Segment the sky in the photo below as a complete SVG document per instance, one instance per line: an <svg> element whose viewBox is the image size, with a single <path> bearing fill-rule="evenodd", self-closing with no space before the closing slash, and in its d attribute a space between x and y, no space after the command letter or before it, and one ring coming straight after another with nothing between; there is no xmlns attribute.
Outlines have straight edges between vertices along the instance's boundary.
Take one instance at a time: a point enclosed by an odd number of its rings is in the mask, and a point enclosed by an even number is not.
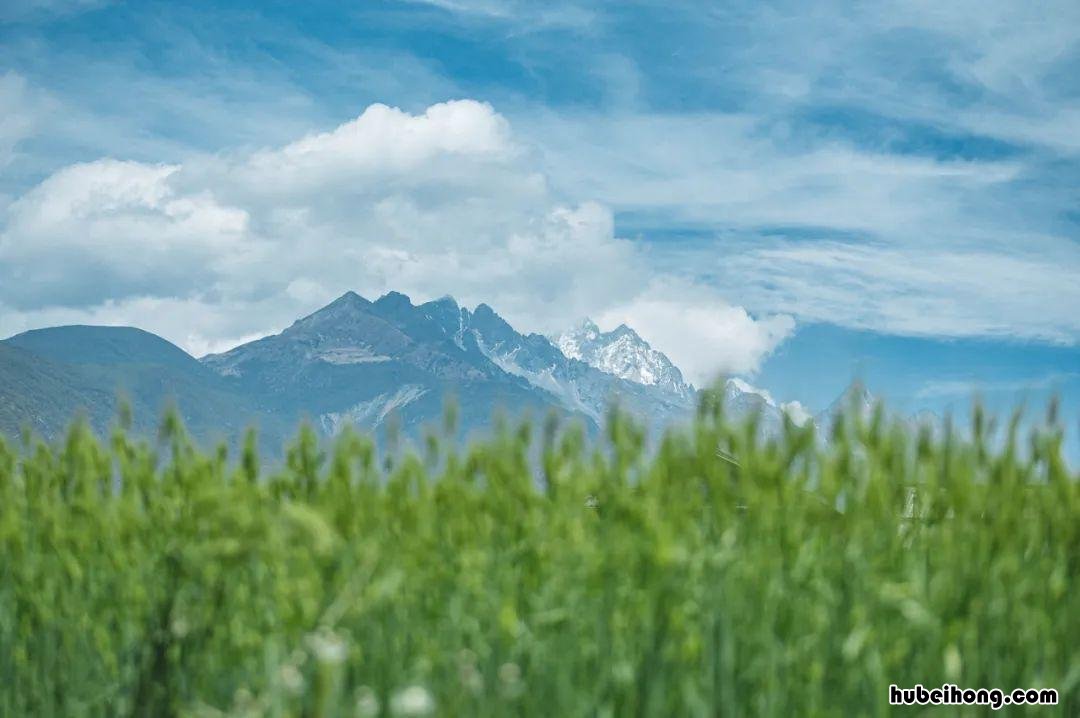
<svg viewBox="0 0 1080 718"><path fill-rule="evenodd" d="M487 0L423 0L351 3L111 2L107 0L5 0L0 5L0 336L61 323L132 324L157 332L198 356L276 331L349 289L373 298L393 288L419 301L450 294L467 306L486 301L521 330L555 332L589 315L606 329L624 321L668 354L698 386L721 374L737 375L777 397L819 412L856 377L904 412L962 410L976 394L992 405L1039 404L1056 392L1076 417L1080 407L1080 3L1065 2L602 2Z"/></svg>

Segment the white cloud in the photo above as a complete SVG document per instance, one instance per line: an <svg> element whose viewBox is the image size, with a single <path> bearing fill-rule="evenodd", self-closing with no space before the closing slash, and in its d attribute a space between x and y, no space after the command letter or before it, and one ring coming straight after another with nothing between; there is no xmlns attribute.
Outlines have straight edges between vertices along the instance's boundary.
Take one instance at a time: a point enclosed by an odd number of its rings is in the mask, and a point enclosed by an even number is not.
<svg viewBox="0 0 1080 718"><path fill-rule="evenodd" d="M370 178L409 177L420 169L431 171L431 165L440 160L454 161L460 157L471 163L486 160L501 165L518 151L511 139L509 124L488 105L470 100L434 104L421 115L414 115L380 104L371 105L358 117L329 132L313 134L277 149L255 153L236 170L240 180L263 190L291 193L321 187L331 182L360 181Z"/></svg>
<svg viewBox="0 0 1080 718"><path fill-rule="evenodd" d="M1057 254L1024 255L949 248L925 249L914 252L886 245L826 241L810 243L772 243L764 247L745 249L714 263L716 281L727 286L739 286L741 298L751 307L791 313L804 319L905 335L988 336L1012 337L1059 342L1074 342L1080 334L1080 318L1074 308L1080 305L1080 284L1077 280L1080 252L1067 246Z"/></svg>
<svg viewBox="0 0 1080 718"><path fill-rule="evenodd" d="M555 137L545 148L545 167L573 193L590 189L598 198L630 215L646 242L670 228L706 228L685 239L653 243L649 254L656 267L717 288L724 297L756 312L899 334L930 336L993 336L1068 342L1080 340L1080 321L1072 308L1080 303L1080 252L1059 221L1067 194L1052 186L1041 192L1026 159L968 161L879 153L836 141L798 149L765 132L754 117L712 113L692 116L545 117L530 129L539 137Z"/></svg>
<svg viewBox="0 0 1080 718"><path fill-rule="evenodd" d="M937 238L945 230L962 229L967 236L976 231L1002 233L1000 213L972 213L970 204L1019 177L1023 166L1012 160L945 160L857 148L835 139L803 146L784 136L785 127L770 128L762 117L749 114L701 113L689 115L626 114L613 117L544 115L530 123L529 130L542 140L547 171L574 194L587 190L615 207L640 213L663 213L670 225L705 224L729 228L776 227L828 227L837 230L905 238L915 242L922 233Z"/></svg>
<svg viewBox="0 0 1080 718"><path fill-rule="evenodd" d="M231 267L244 262L259 251L260 243L248 232L248 215L243 209L219 205L209 191L179 193L170 182L180 167L103 160L70 166L56 173L8 206L0 244L0 300L12 306L31 309L50 305L87 306L139 296L189 296L229 276Z"/></svg>
<svg viewBox="0 0 1080 718"><path fill-rule="evenodd" d="M681 57L694 57L679 75L679 98L692 97L694 88L718 96L690 109L666 95L662 83L677 60L649 57L645 84L665 100L592 112L540 112L525 120L526 131L542 145L545 166L557 187L573 194L585 191L614 208L647 241L660 237L651 255L658 265L719 287L725 297L754 311L902 334L1007 337L1075 342L1080 339L1074 306L1080 272L1071 189L1075 185L1080 101L1075 80L1080 47L1080 4L1065 0L1038 7L1013 3L880 2L858 6L824 2L808 13L801 6L671 6L672 21L707 28L711 46L687 31Z"/></svg>
<svg viewBox="0 0 1080 718"><path fill-rule="evenodd" d="M625 322L636 329L640 335L671 358L696 385L706 385L722 375L754 373L762 360L794 330L794 321L788 315L776 315L754 318L741 307L731 305L713 291L699 286L690 286L667 280L656 280L646 290L625 303L614 306L599 316L598 321L605 327Z"/></svg>
<svg viewBox="0 0 1080 718"><path fill-rule="evenodd" d="M280 328L349 288L371 296L394 288L421 300L449 293L468 305L487 301L523 330L551 331L582 315L624 317L699 380L718 371L750 371L792 328L790 317L756 319L705 288L660 277L635 243L615 237L611 210L595 202L567 203L555 198L529 152L514 140L508 122L487 104L466 100L439 104L415 115L377 104L333 131L312 134L278 148L190 159L178 164L150 164L106 159L64 167L19 198L5 211L0 237L0 333L10 333L36 325L77 322L135 324L159 333L197 354Z"/></svg>
<svg viewBox="0 0 1080 718"><path fill-rule="evenodd" d="M1080 372L1052 372L1045 375L992 381L970 379L966 380L954 379L935 380L927 382L915 392L915 397L922 399L927 398L956 397L969 398L983 394L1014 393L1058 388L1080 377Z"/></svg>
<svg viewBox="0 0 1080 718"><path fill-rule="evenodd" d="M813 418L809 410L797 400L781 403L779 408L791 418L794 423L798 426L803 426Z"/></svg>

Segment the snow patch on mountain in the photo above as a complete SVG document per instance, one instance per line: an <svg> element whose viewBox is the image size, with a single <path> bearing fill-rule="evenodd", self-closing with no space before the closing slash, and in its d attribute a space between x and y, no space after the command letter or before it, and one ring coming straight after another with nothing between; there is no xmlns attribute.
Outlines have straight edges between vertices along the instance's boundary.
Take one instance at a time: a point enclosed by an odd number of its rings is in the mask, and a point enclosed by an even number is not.
<svg viewBox="0 0 1080 718"><path fill-rule="evenodd" d="M565 365L565 356L563 362L553 361L543 366L529 368L520 360L524 349L523 345L512 342L498 342L494 346L490 346L481 332L474 329L473 333L480 351L503 371L522 378L534 386L554 394L567 407L585 414L599 423L603 420L602 412L595 406L583 400L575 383L566 376Z"/></svg>
<svg viewBox="0 0 1080 718"><path fill-rule="evenodd" d="M327 435L335 435L347 426L352 425L360 427L378 427L393 410L400 408L418 399L429 391L419 384L404 384L395 391L380 394L370 400L358 403L342 412L329 412L319 416L321 427Z"/></svg>
<svg viewBox="0 0 1080 718"><path fill-rule="evenodd" d="M653 348L632 329L624 324L609 332L603 332L590 320L586 319L577 326L550 338L556 347L568 358L579 360L599 370L632 382L648 386L656 386L689 398L695 391L684 379L681 372L665 354Z"/></svg>

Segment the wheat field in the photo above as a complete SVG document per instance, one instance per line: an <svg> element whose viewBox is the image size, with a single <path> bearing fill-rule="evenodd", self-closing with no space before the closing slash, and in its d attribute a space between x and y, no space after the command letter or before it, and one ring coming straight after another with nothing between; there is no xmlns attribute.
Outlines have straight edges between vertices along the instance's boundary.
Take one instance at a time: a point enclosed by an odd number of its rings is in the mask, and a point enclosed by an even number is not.
<svg viewBox="0 0 1080 718"><path fill-rule="evenodd" d="M282 466L261 466L253 433L239 455L196 449L170 414L158 442L138 442L119 428L103 442L77 422L65 442L51 447L30 437L0 446L0 716L817 716L886 715L889 684L1057 688L1060 705L1029 709L1032 715L1078 715L1080 706L1080 480L1062 459L1062 430L1053 417L1028 434L975 413L972 432L918 430L876 414L839 419L825 438L789 423L780 439L762 440L753 423L727 422L717 394L707 394L691 427L670 431L659 446L647 449L644 429L616 411L601 440L555 423L502 423L491 437L462 448L447 438L455 412L416 449L380 450L370 439L348 432L326 445L302 429ZM982 714L984 709L937 708L933 715Z"/></svg>

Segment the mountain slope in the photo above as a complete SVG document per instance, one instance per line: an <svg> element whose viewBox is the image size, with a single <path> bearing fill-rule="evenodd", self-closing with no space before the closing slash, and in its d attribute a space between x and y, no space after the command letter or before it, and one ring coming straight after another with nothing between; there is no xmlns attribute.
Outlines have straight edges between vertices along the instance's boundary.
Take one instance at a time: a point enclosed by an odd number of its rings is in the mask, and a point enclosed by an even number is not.
<svg viewBox="0 0 1080 718"><path fill-rule="evenodd" d="M17 346L0 341L0 433L14 438L25 427L46 438L55 438L77 414L81 413L96 427L104 427L114 414L114 396L102 386L96 386L79 371L65 367Z"/></svg>

